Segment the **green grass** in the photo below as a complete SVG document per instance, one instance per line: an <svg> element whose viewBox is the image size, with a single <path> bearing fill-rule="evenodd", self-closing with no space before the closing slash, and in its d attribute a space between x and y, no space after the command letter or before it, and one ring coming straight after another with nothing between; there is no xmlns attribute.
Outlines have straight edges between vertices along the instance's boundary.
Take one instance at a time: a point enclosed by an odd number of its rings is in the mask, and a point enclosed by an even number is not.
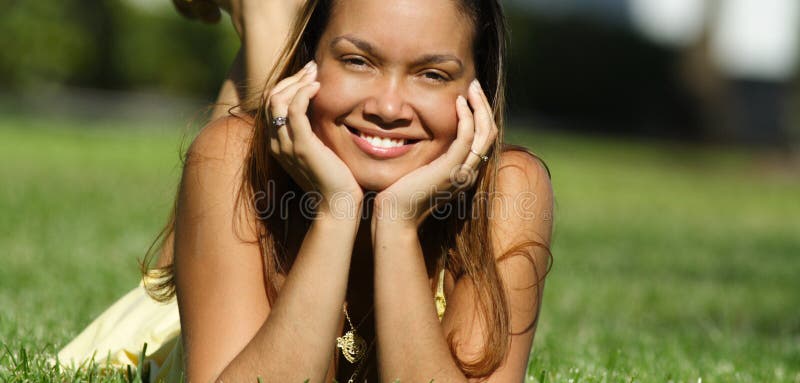
<svg viewBox="0 0 800 383"><path fill-rule="evenodd" d="M553 270L548 278L543 311L534 347L529 381L543 382L800 382L800 176L763 168L752 154L739 151L551 134L513 132L511 140L531 147L546 160L552 172L557 202ZM87 371L75 376L53 369L44 362L107 306L138 282L137 259L141 257L165 220L173 198L179 170L178 154L183 128L182 123L101 122L0 116L0 346L0 381L127 381L124 373L106 377Z"/></svg>

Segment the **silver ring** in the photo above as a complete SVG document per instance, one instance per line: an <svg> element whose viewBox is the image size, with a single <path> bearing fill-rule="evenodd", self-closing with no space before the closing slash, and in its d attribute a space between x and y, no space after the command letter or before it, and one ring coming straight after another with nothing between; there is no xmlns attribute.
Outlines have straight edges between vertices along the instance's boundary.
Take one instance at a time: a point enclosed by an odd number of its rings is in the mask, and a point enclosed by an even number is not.
<svg viewBox="0 0 800 383"><path fill-rule="evenodd" d="M288 117L274 117L271 122L273 127L278 128L286 125L288 121Z"/></svg>
<svg viewBox="0 0 800 383"><path fill-rule="evenodd" d="M472 149L470 149L470 153L475 155L479 157L480 158L482 162L488 162L489 158L488 156L480 154Z"/></svg>

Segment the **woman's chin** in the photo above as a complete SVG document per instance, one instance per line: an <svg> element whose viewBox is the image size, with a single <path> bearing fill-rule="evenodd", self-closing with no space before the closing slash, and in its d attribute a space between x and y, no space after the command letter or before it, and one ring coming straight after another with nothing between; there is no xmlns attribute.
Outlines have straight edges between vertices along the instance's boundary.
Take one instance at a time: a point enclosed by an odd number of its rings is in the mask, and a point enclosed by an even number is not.
<svg viewBox="0 0 800 383"><path fill-rule="evenodd" d="M363 190L369 192L380 192L388 188L392 183L390 182L382 182L370 179L372 180L360 181L359 183Z"/></svg>
<svg viewBox="0 0 800 383"><path fill-rule="evenodd" d="M382 174L378 172L371 172L362 176L356 176L356 180L362 188L366 191L380 192L388 188L403 176L403 174Z"/></svg>

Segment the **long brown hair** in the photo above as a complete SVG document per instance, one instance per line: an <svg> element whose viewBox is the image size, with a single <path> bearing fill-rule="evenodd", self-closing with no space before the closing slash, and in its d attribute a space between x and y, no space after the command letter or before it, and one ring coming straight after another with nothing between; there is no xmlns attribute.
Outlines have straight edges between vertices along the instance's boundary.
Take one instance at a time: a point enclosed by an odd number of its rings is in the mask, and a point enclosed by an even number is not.
<svg viewBox="0 0 800 383"><path fill-rule="evenodd" d="M549 269L551 257L548 244L535 241L519 243L502 255L495 256L489 222L494 204L493 197L500 161L500 153L507 150L524 150L537 159L535 155L522 148L503 145L507 33L502 8L498 0L457 0L462 13L468 16L474 27L473 51L476 65L476 75L492 105L495 121L499 130L498 139L488 154L490 161L477 172L474 186L458 195L450 204L450 214L444 217L430 217L420 226L420 240L424 249L437 249L435 258L428 261L432 276L444 267L456 280L465 276L473 281L479 317L486 326L484 350L478 360L456 361L467 377L484 377L492 373L504 360L512 333L507 299L497 263L509 257L521 255L529 259L539 280L529 288L535 288L541 300L541 284ZM266 106L265 91L282 79L296 72L307 62L313 59L318 43L331 15L335 0L309 0L303 7L284 48L263 89L244 100L241 108L253 118L254 129L238 195L239 201L253 201L236 206L253 209L258 218L259 244L264 260L269 303L277 297L276 275L288 273L310 222L310 218L303 214L300 201L293 199L288 214L262 214L271 208L268 204L289 193L301 195L302 190L269 154L265 129L270 118ZM174 230L175 214L174 208L169 221L147 253L142 264L145 283L151 296L160 301L170 300L175 294L174 263L158 268L147 268L154 254L160 251L163 257L170 257L169 239ZM548 256L548 268L538 271L530 250L534 247L544 248ZM452 355L457 348L455 332L447 336ZM538 321L538 311L534 321L519 333L528 332ZM469 214L454 214L464 210Z"/></svg>

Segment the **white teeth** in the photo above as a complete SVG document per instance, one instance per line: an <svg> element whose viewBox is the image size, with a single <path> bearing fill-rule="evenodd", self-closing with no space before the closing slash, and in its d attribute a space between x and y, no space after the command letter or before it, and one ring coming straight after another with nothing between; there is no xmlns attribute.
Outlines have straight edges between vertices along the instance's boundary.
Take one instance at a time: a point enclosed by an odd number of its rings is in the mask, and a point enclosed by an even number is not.
<svg viewBox="0 0 800 383"><path fill-rule="evenodd" d="M405 144L405 140L399 139L383 138L372 136L367 135L361 132L360 133L360 137L364 139L372 145L372 146L384 148L390 148L403 146Z"/></svg>

